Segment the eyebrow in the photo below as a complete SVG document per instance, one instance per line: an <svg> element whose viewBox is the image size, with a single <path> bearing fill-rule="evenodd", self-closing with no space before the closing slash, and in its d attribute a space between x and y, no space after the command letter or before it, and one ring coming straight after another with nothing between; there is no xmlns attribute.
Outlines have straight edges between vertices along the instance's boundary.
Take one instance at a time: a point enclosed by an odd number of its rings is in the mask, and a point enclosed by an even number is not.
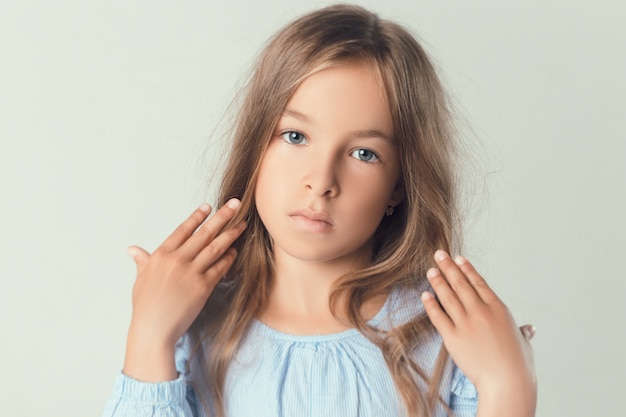
<svg viewBox="0 0 626 417"><path fill-rule="evenodd" d="M285 109L283 112L283 116L289 116L309 124L312 124L311 118L305 114L302 113L294 110L289 109Z"/></svg>
<svg viewBox="0 0 626 417"><path fill-rule="evenodd" d="M377 137L383 139L392 143L394 143L391 137L379 130L375 129L368 129L364 130L352 131L350 137L355 138L372 138ZM283 112L283 116L286 116L294 118L310 125L313 124L312 119L307 115L298 111L290 109L285 109Z"/></svg>

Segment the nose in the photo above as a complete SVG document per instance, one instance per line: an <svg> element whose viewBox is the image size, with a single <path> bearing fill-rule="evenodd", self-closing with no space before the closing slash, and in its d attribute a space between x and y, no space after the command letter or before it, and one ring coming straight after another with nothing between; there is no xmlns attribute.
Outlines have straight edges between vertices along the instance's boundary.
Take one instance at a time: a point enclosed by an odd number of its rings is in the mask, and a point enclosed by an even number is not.
<svg viewBox="0 0 626 417"><path fill-rule="evenodd" d="M339 168L338 163L335 158L331 155L322 156L318 155L318 157L313 159L309 164L306 175L303 178L303 182L306 189L319 197L325 197L330 198L335 197L339 194L340 190L338 178Z"/></svg>

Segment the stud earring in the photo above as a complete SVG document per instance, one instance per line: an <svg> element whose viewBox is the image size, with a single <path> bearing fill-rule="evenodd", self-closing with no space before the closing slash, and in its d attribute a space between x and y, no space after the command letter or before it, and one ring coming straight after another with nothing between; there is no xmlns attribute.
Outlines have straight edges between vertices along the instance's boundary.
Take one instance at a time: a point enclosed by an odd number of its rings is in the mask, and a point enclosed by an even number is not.
<svg viewBox="0 0 626 417"><path fill-rule="evenodd" d="M394 213L395 205L393 205L393 203L387 207L386 212L385 211L386 216L390 216Z"/></svg>

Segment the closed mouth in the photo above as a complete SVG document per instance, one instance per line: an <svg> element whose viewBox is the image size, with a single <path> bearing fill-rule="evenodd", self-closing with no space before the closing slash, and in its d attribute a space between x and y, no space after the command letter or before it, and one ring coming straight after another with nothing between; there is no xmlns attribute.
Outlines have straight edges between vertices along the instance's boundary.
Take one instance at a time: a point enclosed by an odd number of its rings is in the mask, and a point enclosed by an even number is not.
<svg viewBox="0 0 626 417"><path fill-rule="evenodd" d="M303 209L295 211L289 214L289 216L294 217L299 216L303 217L312 221L318 221L326 223L331 226L333 226L333 222L330 216L323 212L315 212L308 209Z"/></svg>

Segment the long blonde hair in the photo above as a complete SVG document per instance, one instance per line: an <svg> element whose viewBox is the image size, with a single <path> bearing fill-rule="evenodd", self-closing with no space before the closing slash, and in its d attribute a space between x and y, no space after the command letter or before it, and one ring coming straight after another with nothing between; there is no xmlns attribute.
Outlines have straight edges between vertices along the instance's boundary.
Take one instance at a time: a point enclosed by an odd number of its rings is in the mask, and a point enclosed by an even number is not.
<svg viewBox="0 0 626 417"><path fill-rule="evenodd" d="M285 27L271 39L261 54L247 87L234 131L232 148L220 191L219 205L234 197L241 198L242 205L233 223L246 219L248 228L235 244L239 254L234 265L213 293L204 310L192 327L191 334L196 342L195 354L201 354L206 365L213 413L224 416L224 387L229 365L252 320L267 303L273 268L270 238L256 211L254 193L260 162L283 109L302 80L321 68L356 61L373 67L378 73L385 89L392 117L404 198L393 214L383 219L374 236L374 255L370 266L342 277L337 281L330 302L334 312L339 294L347 301L348 321L380 348L409 415L429 417L439 399L439 387L448 355L443 348L430 376L410 358L423 336L434 330L425 314L385 333L371 327L361 314L361 307L365 302L399 287L414 288L423 284L426 270L432 265L432 255L438 247L450 251L457 235L454 184L451 159L455 149L446 97L434 68L423 49L409 32L397 24L384 20L358 6L337 5L325 8L301 17ZM211 347L205 358L199 344L208 339Z"/></svg>

